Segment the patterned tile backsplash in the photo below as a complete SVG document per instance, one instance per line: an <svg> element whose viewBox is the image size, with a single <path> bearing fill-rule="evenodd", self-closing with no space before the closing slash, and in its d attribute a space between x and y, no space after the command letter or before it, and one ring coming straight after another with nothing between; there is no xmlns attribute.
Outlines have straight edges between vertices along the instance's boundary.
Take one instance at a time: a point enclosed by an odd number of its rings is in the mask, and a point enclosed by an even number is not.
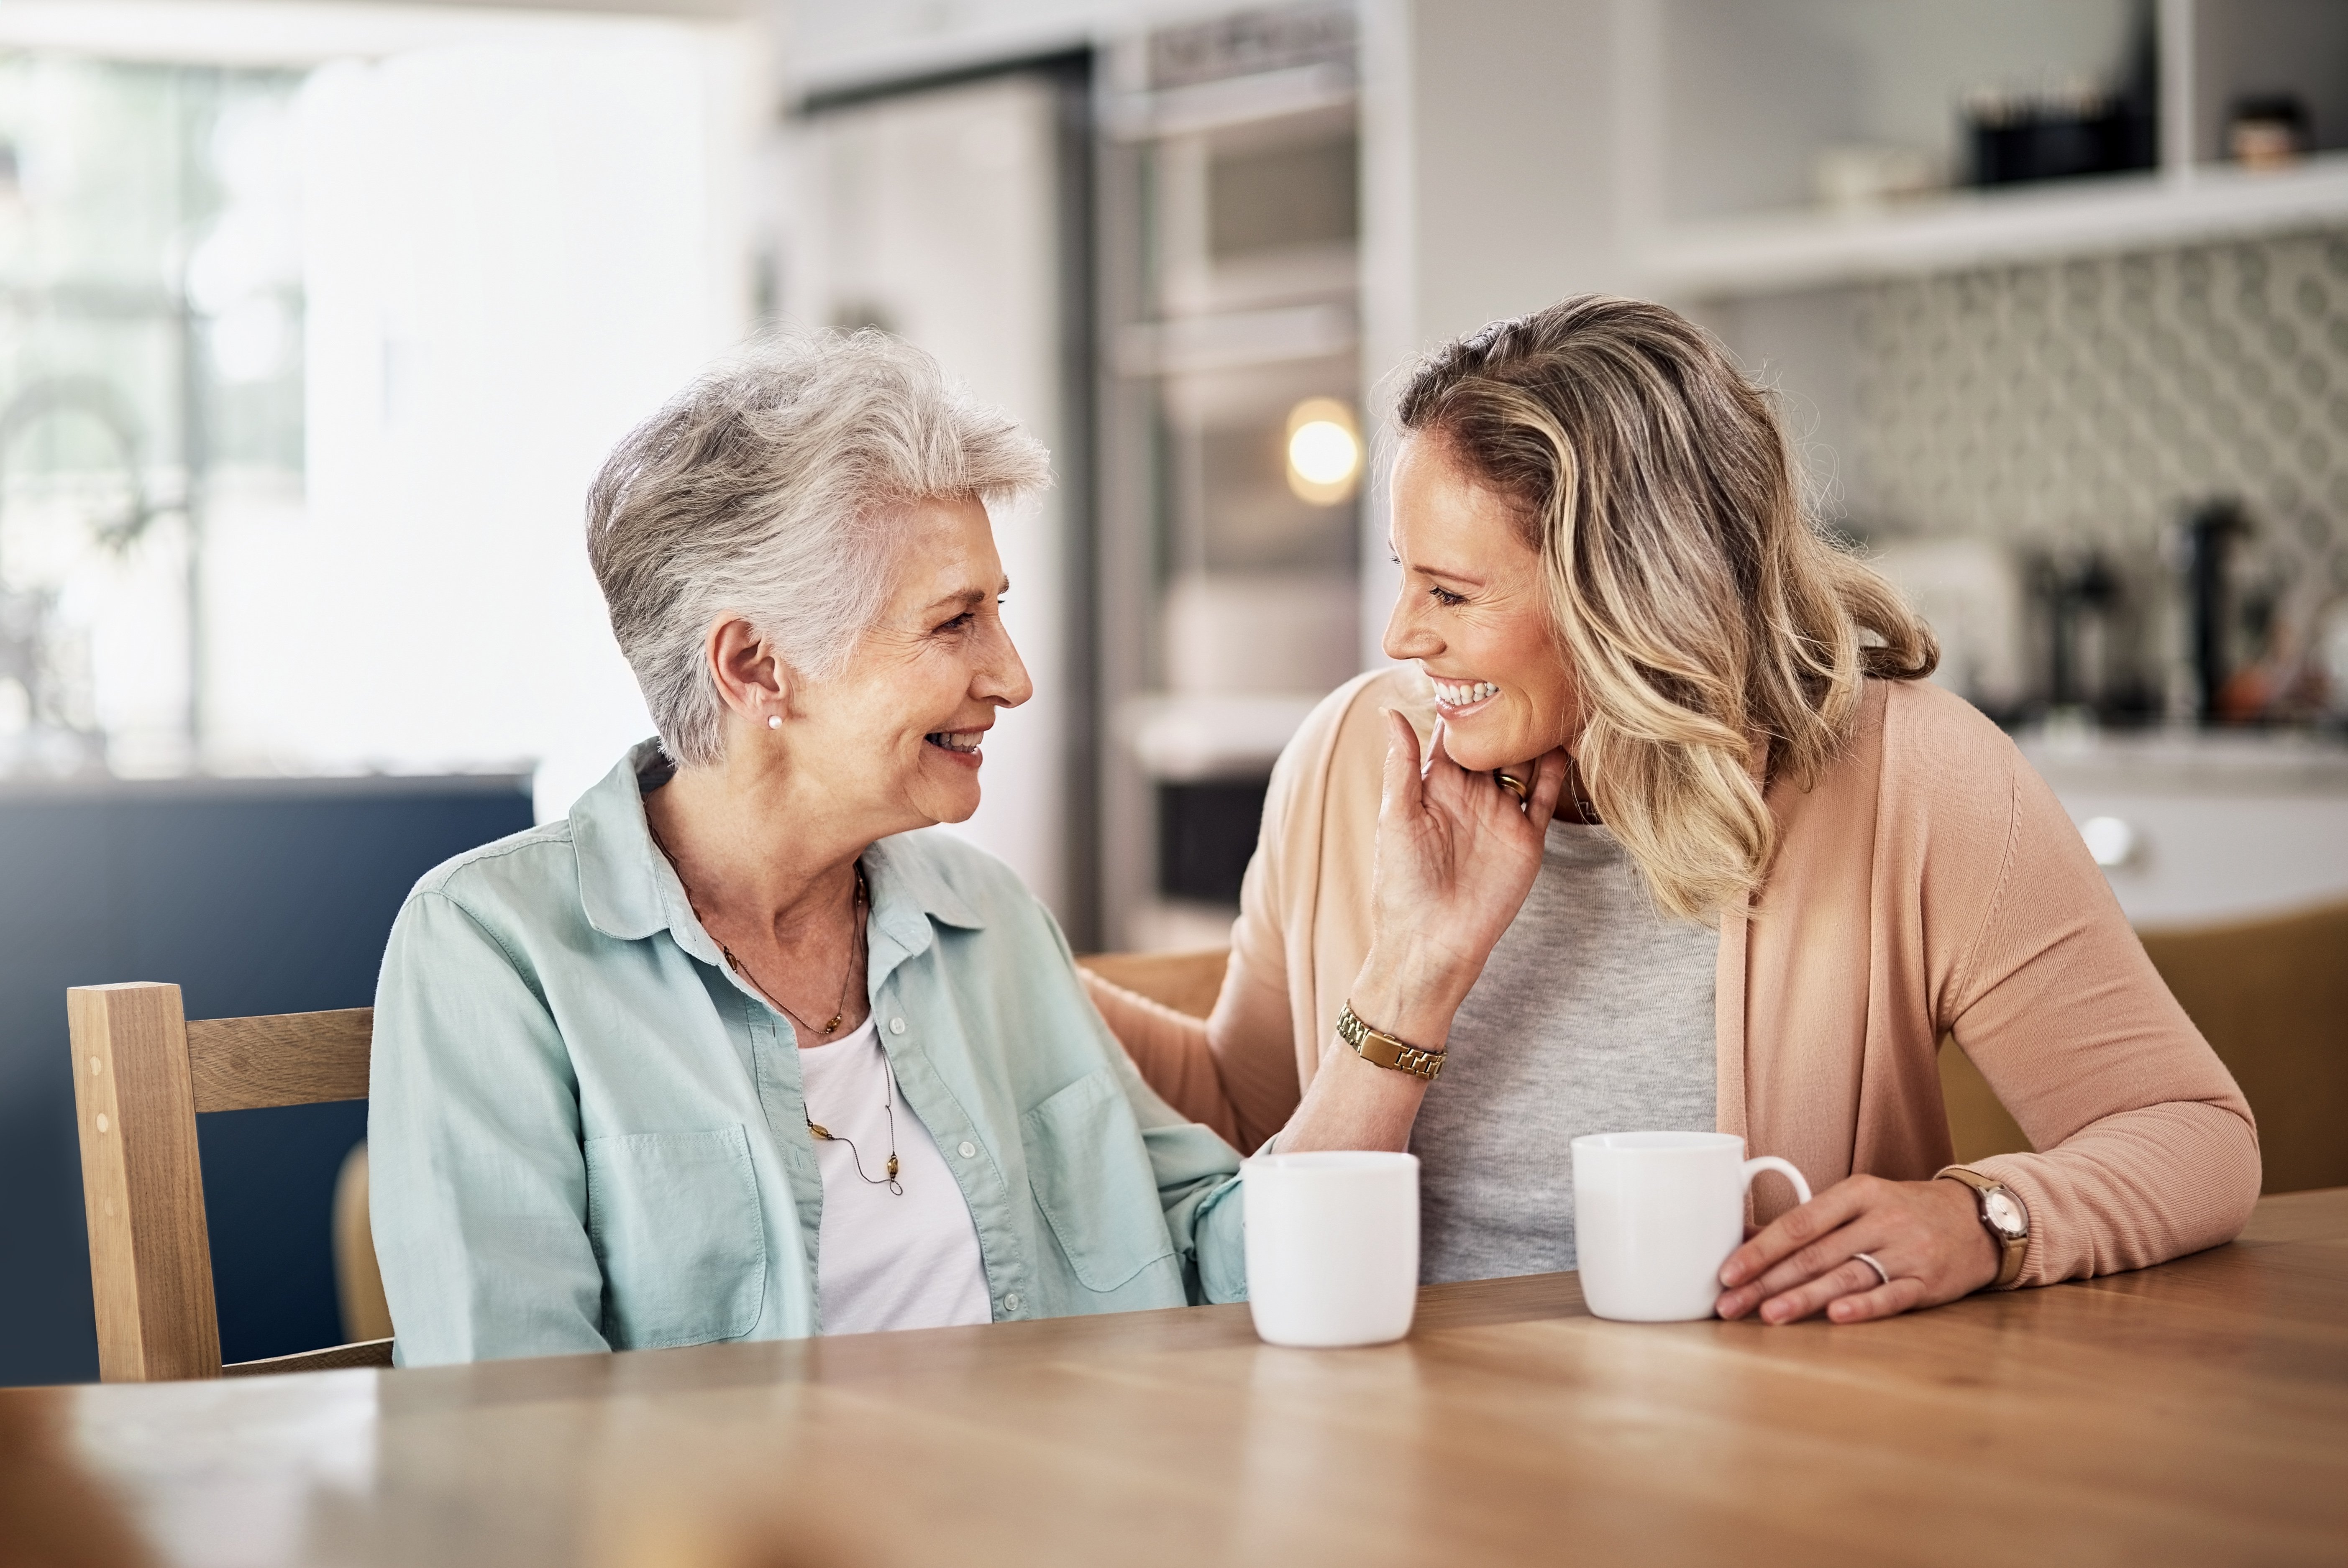
<svg viewBox="0 0 2348 1568"><path fill-rule="evenodd" d="M2257 547L2291 554L2348 585L2348 232L2330 231L2266 241L1965 272L1871 287L1860 300L1858 461L1870 513L1898 529L2136 550L2156 548L2187 503L2221 494L2240 498L2261 524Z"/></svg>
<svg viewBox="0 0 2348 1568"><path fill-rule="evenodd" d="M1857 397L1846 488L1850 521L1878 541L1910 535L1994 540L2038 560L2078 560L2092 553L2113 568L2138 611L2113 629L2132 647L2131 663L2175 667L2179 631L2173 593L2177 526L2188 506L2221 496L2241 501L2254 528L2238 552L2238 581L2280 614L2306 616L2348 586L2348 231L2322 231L2260 241L1974 271L1868 286L1856 298Z"/></svg>

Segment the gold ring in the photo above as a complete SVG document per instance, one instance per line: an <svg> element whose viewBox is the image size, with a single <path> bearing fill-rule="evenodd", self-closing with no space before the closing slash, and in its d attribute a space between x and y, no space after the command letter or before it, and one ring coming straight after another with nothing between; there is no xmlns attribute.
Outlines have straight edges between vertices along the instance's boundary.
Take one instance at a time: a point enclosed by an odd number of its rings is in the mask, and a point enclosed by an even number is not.
<svg viewBox="0 0 2348 1568"><path fill-rule="evenodd" d="M1527 783L1501 769L1495 769L1492 774L1496 783L1502 788L1512 794L1522 803L1528 802L1529 793Z"/></svg>

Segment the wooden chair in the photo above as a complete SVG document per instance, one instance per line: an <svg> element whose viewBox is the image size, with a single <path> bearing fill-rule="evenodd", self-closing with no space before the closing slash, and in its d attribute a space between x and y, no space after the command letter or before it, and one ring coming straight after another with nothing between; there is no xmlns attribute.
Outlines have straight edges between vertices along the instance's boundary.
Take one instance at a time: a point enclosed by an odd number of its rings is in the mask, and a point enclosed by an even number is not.
<svg viewBox="0 0 2348 1568"><path fill-rule="evenodd" d="M392 1340L383 1338L223 1367L221 1355L195 1118L201 1112L365 1099L368 1091L372 1009L188 1021L177 985L143 982L70 989L67 1002L101 1376L108 1382L198 1378L391 1365Z"/></svg>
<svg viewBox="0 0 2348 1568"><path fill-rule="evenodd" d="M1220 989L1229 958L1229 948L1212 948L1195 951L1095 954L1076 959L1078 964L1102 979L1191 1017L1205 1018L1210 1013Z"/></svg>

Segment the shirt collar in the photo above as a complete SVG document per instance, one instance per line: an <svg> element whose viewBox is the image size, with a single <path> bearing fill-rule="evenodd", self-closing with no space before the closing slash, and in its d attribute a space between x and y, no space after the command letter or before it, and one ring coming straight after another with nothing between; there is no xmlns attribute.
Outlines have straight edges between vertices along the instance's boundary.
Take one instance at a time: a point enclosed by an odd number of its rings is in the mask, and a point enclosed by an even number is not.
<svg viewBox="0 0 2348 1568"><path fill-rule="evenodd" d="M617 939L636 941L669 930L686 951L712 965L722 965L722 955L700 926L671 864L653 842L644 812L640 774L665 764L657 739L639 743L573 805L570 817L584 913L596 930ZM878 840L860 857L871 896L871 927L897 949L894 960L884 966L876 947L872 967L877 972L930 946L932 920L961 928L978 929L984 923L914 833Z"/></svg>

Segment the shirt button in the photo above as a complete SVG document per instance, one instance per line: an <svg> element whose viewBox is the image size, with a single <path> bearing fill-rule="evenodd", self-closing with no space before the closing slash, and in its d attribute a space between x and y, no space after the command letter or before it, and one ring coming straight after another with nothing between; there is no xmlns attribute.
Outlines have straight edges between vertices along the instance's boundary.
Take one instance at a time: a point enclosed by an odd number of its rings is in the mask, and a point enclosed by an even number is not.
<svg viewBox="0 0 2348 1568"><path fill-rule="evenodd" d="M1020 1295L1014 1292L1006 1295L1004 1298L1004 1308L1008 1313L1016 1313L1021 1309L1022 1300Z"/></svg>
<svg viewBox="0 0 2348 1568"><path fill-rule="evenodd" d="M905 1020L901 1017L894 1017L890 1020L889 1027L890 1030L892 1034L901 1036L906 1032L907 1026Z"/></svg>
<svg viewBox="0 0 2348 1568"><path fill-rule="evenodd" d="M958 1152L962 1157L968 1159L974 1158L978 1152L976 1145L973 1142L963 1141L959 1145Z"/></svg>

